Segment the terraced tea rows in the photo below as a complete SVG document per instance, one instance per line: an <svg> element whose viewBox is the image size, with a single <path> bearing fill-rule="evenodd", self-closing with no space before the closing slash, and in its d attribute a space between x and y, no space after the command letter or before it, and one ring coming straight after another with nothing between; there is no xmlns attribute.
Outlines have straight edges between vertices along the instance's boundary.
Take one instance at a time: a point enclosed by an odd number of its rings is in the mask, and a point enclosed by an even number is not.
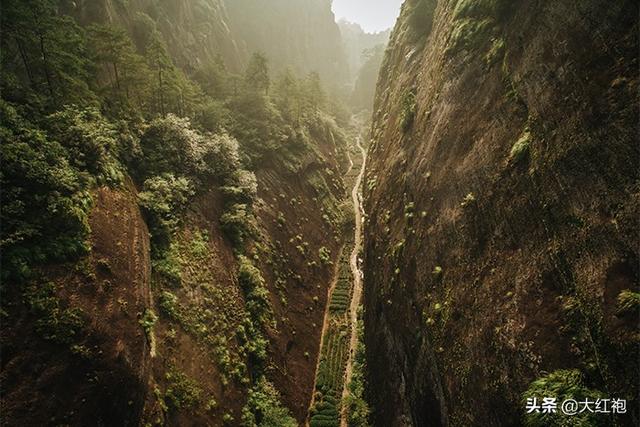
<svg viewBox="0 0 640 427"><path fill-rule="evenodd" d="M351 258L354 247L354 232L350 231L340 255L337 273L338 277L329 301L327 326L324 334L317 374L315 392L309 414L309 427L340 427L342 410L342 399L351 343L352 330L350 311L354 294L354 277L351 264ZM352 163L344 178L348 189L358 185L363 159L354 152L351 156ZM356 204L353 209L361 209Z"/></svg>

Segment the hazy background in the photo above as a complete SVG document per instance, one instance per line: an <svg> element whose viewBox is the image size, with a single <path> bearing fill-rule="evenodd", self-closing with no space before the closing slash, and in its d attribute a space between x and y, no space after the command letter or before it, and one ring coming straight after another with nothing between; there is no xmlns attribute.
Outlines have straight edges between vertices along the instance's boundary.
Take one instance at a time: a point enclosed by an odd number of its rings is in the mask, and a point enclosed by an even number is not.
<svg viewBox="0 0 640 427"><path fill-rule="evenodd" d="M336 16L336 20L343 19L359 24L367 32L374 32L386 30L394 25L399 14L400 6L404 0L334 0L332 8Z"/></svg>

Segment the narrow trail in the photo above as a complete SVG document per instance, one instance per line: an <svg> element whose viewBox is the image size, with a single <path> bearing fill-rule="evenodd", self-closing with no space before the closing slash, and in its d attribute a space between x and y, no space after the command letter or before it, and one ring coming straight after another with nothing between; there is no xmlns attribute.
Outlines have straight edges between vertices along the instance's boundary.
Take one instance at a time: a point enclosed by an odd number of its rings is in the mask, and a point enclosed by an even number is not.
<svg viewBox="0 0 640 427"><path fill-rule="evenodd" d="M314 407L316 394L315 392L319 369L322 357L322 351L324 344L330 319L330 302L338 281L339 279L339 270L340 264L337 259L335 264L331 283L328 289L327 296L327 301L325 308L321 333L321 339L320 339L318 356L316 362L312 396L310 401L309 408ZM347 155L349 162L349 166L343 176L348 176L354 166L354 162L348 150ZM305 422L305 426L309 427L309 415ZM344 249L345 251L345 246L343 246L338 250L340 255ZM359 145L359 139L358 141L358 147Z"/></svg>
<svg viewBox="0 0 640 427"><path fill-rule="evenodd" d="M360 171L351 193L354 207L355 221L354 246L350 258L350 265L353 276L353 294L350 302L349 311L351 330L349 345L348 357L345 372L342 394L342 402L344 402L349 393L349 385L352 375L353 360L358 342L357 326L358 308L360 305L362 293L362 273L358 265L358 257L362 244L362 220L363 210L362 201L360 195L360 186L364 175L366 163L366 151L362 148L359 136L356 143L361 152L362 158L362 163ZM341 412L340 427L347 427L347 418L348 412L343 404Z"/></svg>

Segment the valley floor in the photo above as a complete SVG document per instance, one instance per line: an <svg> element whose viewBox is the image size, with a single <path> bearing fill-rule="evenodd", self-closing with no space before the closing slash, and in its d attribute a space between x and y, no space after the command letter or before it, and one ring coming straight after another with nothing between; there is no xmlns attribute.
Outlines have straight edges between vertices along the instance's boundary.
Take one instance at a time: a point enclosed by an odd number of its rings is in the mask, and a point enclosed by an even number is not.
<svg viewBox="0 0 640 427"><path fill-rule="evenodd" d="M351 189L351 200L353 205L354 219L353 235L349 232L335 269L335 276L328 295L316 372L315 389L311 399L307 426L323 425L347 426L347 411L344 402L349 393L348 385L351 379L355 352L358 342L357 328L355 326L358 320L358 310L361 303L362 287L362 273L359 267L358 256L362 246L362 199L360 188L365 169L366 153L358 137L356 144L352 146L349 155L350 165L344 176L346 186Z"/></svg>

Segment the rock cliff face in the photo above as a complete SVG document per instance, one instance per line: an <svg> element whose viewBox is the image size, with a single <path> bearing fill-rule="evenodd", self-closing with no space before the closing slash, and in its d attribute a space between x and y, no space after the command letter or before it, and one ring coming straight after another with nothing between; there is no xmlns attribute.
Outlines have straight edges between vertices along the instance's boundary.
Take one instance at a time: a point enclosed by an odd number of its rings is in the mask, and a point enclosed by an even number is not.
<svg viewBox="0 0 640 427"><path fill-rule="evenodd" d="M114 0L101 0L95 1L81 0L76 2L62 2L62 11L73 15L83 24L96 23L108 23L125 27L130 31L140 48L144 47L145 35L154 30L160 31L176 64L187 71L199 68L204 63L212 63L218 56L222 57L226 65L233 71L240 71L249 54L239 46L236 37L229 28L228 17L223 0L207 0L199 2L180 0L173 0L158 2L147 0L134 0L125 2Z"/></svg>
<svg viewBox="0 0 640 427"><path fill-rule="evenodd" d="M585 385L606 395L628 398L632 414L618 419L619 426L638 423L638 346L637 307L628 314L619 303L629 291L638 292L638 60L638 4L632 1L556 1L514 2L494 0L407 0L391 37L378 84L364 192L367 217L365 243L365 331L372 397L377 425L456 426L518 425L523 422L522 394L534 379L562 369L578 369Z"/></svg>

